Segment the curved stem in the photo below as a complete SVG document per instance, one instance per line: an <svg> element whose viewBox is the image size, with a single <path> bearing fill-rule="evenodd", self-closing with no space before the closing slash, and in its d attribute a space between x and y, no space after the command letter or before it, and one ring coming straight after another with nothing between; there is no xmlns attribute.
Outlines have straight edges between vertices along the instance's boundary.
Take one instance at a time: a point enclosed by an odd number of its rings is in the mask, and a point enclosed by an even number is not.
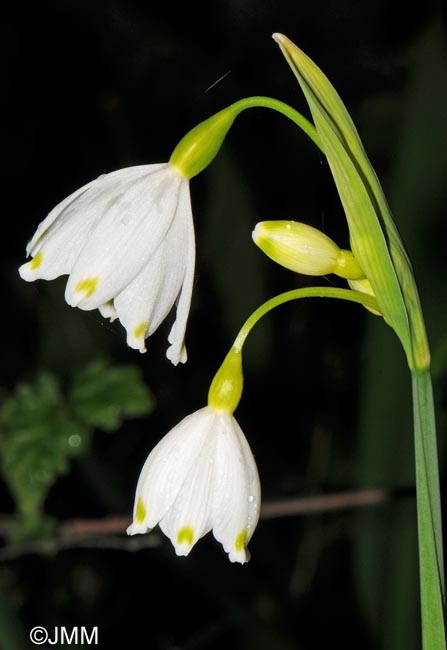
<svg viewBox="0 0 447 650"><path fill-rule="evenodd" d="M232 346L235 352L240 352L247 337L254 325L266 314L273 309L280 305L293 300L312 297L333 298L342 299L361 304L366 307L377 311L379 310L376 299L366 294L348 289L337 288L333 287L308 287L288 291L278 295L267 301L255 310L246 321L239 332Z"/></svg>
<svg viewBox="0 0 447 650"><path fill-rule="evenodd" d="M238 116L245 109L256 107L269 108L282 114L292 121L309 136L309 137L318 147L324 153L320 138L314 125L296 110L284 102L273 98L261 96L254 96L242 99L236 102L229 107L235 111Z"/></svg>

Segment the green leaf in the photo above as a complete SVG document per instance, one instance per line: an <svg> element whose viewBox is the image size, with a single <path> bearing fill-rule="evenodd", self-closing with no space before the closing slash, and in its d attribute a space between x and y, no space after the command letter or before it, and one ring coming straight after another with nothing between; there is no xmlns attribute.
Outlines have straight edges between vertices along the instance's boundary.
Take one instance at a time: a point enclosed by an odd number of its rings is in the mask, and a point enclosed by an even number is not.
<svg viewBox="0 0 447 650"><path fill-rule="evenodd" d="M80 372L72 380L68 397L62 393L58 380L50 373L41 373L33 384L26 383L19 385L11 396L5 398L0 407L0 460L3 476L16 503L18 514L9 535L12 540L40 537L50 531L53 522L43 517L43 506L46 496L58 477L68 472L70 459L85 452L88 448L93 427L99 427L108 431L114 431L119 427L124 418L145 415L153 408L154 400L142 381L139 370L132 366L108 366L102 362L95 362Z"/></svg>
<svg viewBox="0 0 447 650"><path fill-rule="evenodd" d="M146 415L154 409L155 403L153 396L142 380L141 373L137 367L130 365L111 366L100 360L91 364L76 374L72 382L69 392L69 403L77 418L86 425L97 427L109 432L116 431L124 419L130 417L137 417Z"/></svg>
<svg viewBox="0 0 447 650"><path fill-rule="evenodd" d="M18 386L14 395L4 401L0 408L0 459L4 476L16 501L18 508L23 514L32 515L39 512L49 489L58 476L66 472L68 467L68 459L81 453L88 443L88 430L81 424L73 420L67 409L57 381L54 377L43 372L37 379L34 385L24 384Z"/></svg>

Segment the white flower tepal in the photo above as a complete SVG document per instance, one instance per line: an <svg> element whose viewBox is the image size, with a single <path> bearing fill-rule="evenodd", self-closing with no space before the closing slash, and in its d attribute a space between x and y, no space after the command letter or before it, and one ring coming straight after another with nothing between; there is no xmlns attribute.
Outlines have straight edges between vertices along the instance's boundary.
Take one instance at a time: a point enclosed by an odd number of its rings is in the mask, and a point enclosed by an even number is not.
<svg viewBox="0 0 447 650"><path fill-rule="evenodd" d="M247 544L258 522L261 491L256 464L246 438L232 414L208 406L186 417L163 438L150 454L142 470L136 490L133 521L127 530L128 534L145 533L158 524L174 545L177 555L187 555L198 540L212 529L215 538L222 544L231 561L243 563L248 560Z"/></svg>
<svg viewBox="0 0 447 650"><path fill-rule="evenodd" d="M118 317L126 329L128 345L144 353L146 338L155 331L177 302L177 316L169 338L170 346L167 355L174 364L186 360L184 337L190 307L195 261L195 245L188 180L168 163L131 167L107 174L84 186L56 206L39 226L26 251L33 259L19 268L20 276L29 282L38 279L50 280L68 273L65 297L68 304L87 310L99 309L102 315L113 320Z"/></svg>

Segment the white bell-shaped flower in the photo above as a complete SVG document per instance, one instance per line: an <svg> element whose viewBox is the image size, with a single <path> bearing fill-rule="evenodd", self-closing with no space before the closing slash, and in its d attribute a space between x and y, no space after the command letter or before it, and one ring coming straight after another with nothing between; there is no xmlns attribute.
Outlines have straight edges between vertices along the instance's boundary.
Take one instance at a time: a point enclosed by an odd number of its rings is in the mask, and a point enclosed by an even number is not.
<svg viewBox="0 0 447 650"><path fill-rule="evenodd" d="M215 538L222 544L231 561L243 563L249 559L246 548L259 519L260 485L256 464L245 436L231 413L207 406L185 418L165 436L151 452L144 465L137 486L132 524L128 527L127 534L146 533L158 524L174 545L177 555L187 555L198 540L212 529Z"/></svg>
<svg viewBox="0 0 447 650"><path fill-rule="evenodd" d="M169 163L130 167L104 175L79 189L54 208L39 226L27 248L27 254L33 258L19 269L21 277L29 282L38 279L50 280L68 273L65 297L68 304L86 310L98 309L104 317L120 320L127 332L127 342L130 347L145 352L145 339L154 332L177 303L176 319L169 336L168 358L175 364L186 361L184 340L192 293L195 259L195 244L188 179Z"/></svg>

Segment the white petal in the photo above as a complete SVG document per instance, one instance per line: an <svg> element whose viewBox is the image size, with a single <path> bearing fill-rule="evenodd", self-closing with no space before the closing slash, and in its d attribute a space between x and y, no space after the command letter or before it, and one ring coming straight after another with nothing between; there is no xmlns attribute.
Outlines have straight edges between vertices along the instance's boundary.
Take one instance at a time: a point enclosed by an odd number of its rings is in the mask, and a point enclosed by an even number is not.
<svg viewBox="0 0 447 650"><path fill-rule="evenodd" d="M98 308L101 314L104 318L108 319L112 322L118 318L118 315L115 308L113 301L112 300L102 305Z"/></svg>
<svg viewBox="0 0 447 650"><path fill-rule="evenodd" d="M65 274L69 274L77 258L82 247L85 243L90 228L95 219L94 213L77 208L75 203L69 206L63 214L64 222L62 226L55 226L37 242L33 249L33 259L19 268L19 272L23 280L32 281L38 279L51 280Z"/></svg>
<svg viewBox="0 0 447 650"><path fill-rule="evenodd" d="M214 422L209 422L209 435L205 438L204 443L184 481L181 489L166 515L159 523L161 529L171 540L177 555L187 555L195 543L212 528L212 507L213 497L212 490L214 470L216 438L214 434Z"/></svg>
<svg viewBox="0 0 447 650"><path fill-rule="evenodd" d="M171 329L168 339L170 346L167 351L167 356L175 366L180 362L185 363L187 359L186 349L184 343L186 327L190 309L191 299L194 280L195 260L195 239L188 183L184 183L182 187L178 211L185 220L186 224L186 236L184 242L186 249L186 269L183 284L176 311L176 319Z"/></svg>
<svg viewBox="0 0 447 650"><path fill-rule="evenodd" d="M148 456L140 475L136 491L134 510L134 522L128 529L129 534L143 532L155 526L168 512L189 476L202 449L209 435L210 429L210 424L213 420L213 411L206 407L186 417L163 438ZM143 503L146 513L144 521L137 523L137 510L139 498Z"/></svg>
<svg viewBox="0 0 447 650"><path fill-rule="evenodd" d="M124 192L119 195L111 195L110 202L102 212L100 219L92 230L71 272L65 294L68 304L88 310L94 309L116 296L139 274L162 241L170 227L176 211L182 178L171 166L167 165L148 177L141 177L128 184Z"/></svg>
<svg viewBox="0 0 447 650"><path fill-rule="evenodd" d="M246 545L251 537L258 522L261 492L258 473L253 456L243 433L234 417L229 414L220 414L220 421L217 440L213 512L213 533L216 539L221 542L231 561L243 563L247 561Z"/></svg>
<svg viewBox="0 0 447 650"><path fill-rule="evenodd" d="M129 346L142 352L146 351L145 344L145 338L153 333L170 312L178 296L185 277L186 258L184 253L186 233L185 221L182 215L177 214L165 238L142 271L115 299L114 303L121 322L127 330L127 342Z"/></svg>
<svg viewBox="0 0 447 650"><path fill-rule="evenodd" d="M50 280L70 272L91 229L100 217L110 199L111 194L119 194L133 180L142 176L147 176L166 166L162 165L146 165L127 168L103 175L79 189L56 206L38 227L32 239L27 246L27 254L32 255L34 259L20 267L19 272L22 278L28 281L39 279Z"/></svg>
<svg viewBox="0 0 447 650"><path fill-rule="evenodd" d="M27 255L34 255L38 246L40 248L42 238L46 235L53 224L60 216L63 212L72 207L73 203L91 187L98 181L96 179L83 186L70 195L51 210L47 216L38 226L35 233L30 241L28 242L26 251Z"/></svg>

